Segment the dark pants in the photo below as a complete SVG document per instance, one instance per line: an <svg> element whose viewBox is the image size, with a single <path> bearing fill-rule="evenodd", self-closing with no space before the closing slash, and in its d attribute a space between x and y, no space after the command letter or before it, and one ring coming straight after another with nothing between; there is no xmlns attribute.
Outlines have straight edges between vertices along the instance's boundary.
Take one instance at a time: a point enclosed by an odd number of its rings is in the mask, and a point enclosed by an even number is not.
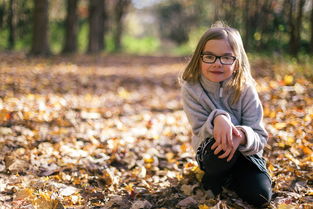
<svg viewBox="0 0 313 209"><path fill-rule="evenodd" d="M206 140L198 149L196 157L201 169L205 171L205 175L203 177L202 182L204 189L208 190L209 188L216 195L222 191L222 186L225 186L235 191L242 199L255 206L261 206L269 202L271 199L272 192L271 187L271 181L267 174L259 169L256 165L245 158L241 153L237 151L231 161L227 163L226 159L219 159L218 155L214 155L214 150L210 150L214 142L214 139L210 140Z"/></svg>

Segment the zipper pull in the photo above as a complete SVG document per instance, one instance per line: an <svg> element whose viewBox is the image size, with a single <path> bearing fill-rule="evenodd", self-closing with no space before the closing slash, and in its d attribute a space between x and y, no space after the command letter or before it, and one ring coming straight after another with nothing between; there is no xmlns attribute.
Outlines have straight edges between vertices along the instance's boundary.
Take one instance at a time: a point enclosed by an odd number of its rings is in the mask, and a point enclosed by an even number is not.
<svg viewBox="0 0 313 209"><path fill-rule="evenodd" d="M223 89L222 82L220 84L219 95L220 99L223 95Z"/></svg>

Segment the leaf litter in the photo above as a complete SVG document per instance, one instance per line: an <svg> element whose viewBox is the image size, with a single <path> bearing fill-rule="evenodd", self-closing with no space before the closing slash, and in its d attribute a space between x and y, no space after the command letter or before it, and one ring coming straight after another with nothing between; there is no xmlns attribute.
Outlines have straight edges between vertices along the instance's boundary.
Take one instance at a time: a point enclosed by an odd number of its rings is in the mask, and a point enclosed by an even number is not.
<svg viewBox="0 0 313 209"><path fill-rule="evenodd" d="M57 57L46 59L26 58L22 55L1 55L0 127L0 208L24 208L47 209L74 208L197 208L254 208L238 198L235 193L225 190L216 198L208 191L204 191L199 184L203 173L196 164L190 142L191 134L189 125L182 109L179 85L177 78L187 61L177 58L93 56L81 55L65 58ZM264 109L264 121L271 138L265 149L268 169L273 179L273 199L268 208L313 208L313 202L313 145L313 82L302 77L296 78L291 74L281 78L257 77L258 88Z"/></svg>

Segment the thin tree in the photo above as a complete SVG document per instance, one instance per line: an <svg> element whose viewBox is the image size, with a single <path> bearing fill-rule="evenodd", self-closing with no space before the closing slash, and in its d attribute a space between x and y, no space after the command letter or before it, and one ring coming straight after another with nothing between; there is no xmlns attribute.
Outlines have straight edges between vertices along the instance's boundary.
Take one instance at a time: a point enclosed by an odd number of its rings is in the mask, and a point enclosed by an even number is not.
<svg viewBox="0 0 313 209"><path fill-rule="evenodd" d="M288 0L289 6L289 20L290 36L289 43L290 49L289 49L291 54L295 56L297 56L300 48L301 35L302 23L303 12L303 8L305 1L306 0L298 0L300 1L292 0Z"/></svg>
<svg viewBox="0 0 313 209"><path fill-rule="evenodd" d="M78 0L67 0L67 12L65 24L65 40L63 50L62 52L65 53L72 53L76 52L77 48L77 41L78 21L78 17L77 10Z"/></svg>
<svg viewBox="0 0 313 209"><path fill-rule="evenodd" d="M305 0L300 0L298 3L298 11L296 19L296 34L297 42L298 52L300 48L301 36L302 25L303 15L303 10L305 2Z"/></svg>
<svg viewBox="0 0 313 209"><path fill-rule="evenodd" d="M9 2L8 15L8 27L9 31L8 42L8 49L11 50L14 48L15 44L15 31L14 14L14 5L15 1L14 0L10 0Z"/></svg>
<svg viewBox="0 0 313 209"><path fill-rule="evenodd" d="M113 33L113 37L115 49L115 51L120 51L121 49L121 38L123 30L123 17L124 17L131 2L130 0L117 0L114 7L114 13L115 13L114 17L114 21L115 29Z"/></svg>
<svg viewBox="0 0 313 209"><path fill-rule="evenodd" d="M3 0L0 5L0 28L2 28L4 24L4 18L6 9L5 6L5 1Z"/></svg>
<svg viewBox="0 0 313 209"><path fill-rule="evenodd" d="M313 0L311 0L311 11L310 24L311 36L310 45L310 50L312 55L313 53Z"/></svg>
<svg viewBox="0 0 313 209"><path fill-rule="evenodd" d="M105 21L106 17L105 6L105 0L90 0L89 3L89 19L88 17L89 23L89 35L88 52L91 53L95 53L99 52L104 49L104 41Z"/></svg>
<svg viewBox="0 0 313 209"><path fill-rule="evenodd" d="M252 5L251 6L251 1L247 0L246 0L244 4L243 16L244 32L244 42L246 50L248 50L250 47L250 42L252 35L252 30L251 25L253 13L253 10L251 9Z"/></svg>
<svg viewBox="0 0 313 209"><path fill-rule="evenodd" d="M49 0L34 0L33 22L33 28L32 47L30 53L32 55L38 55L45 56L50 54L49 44L48 39L48 25L49 21L48 14L48 8Z"/></svg>

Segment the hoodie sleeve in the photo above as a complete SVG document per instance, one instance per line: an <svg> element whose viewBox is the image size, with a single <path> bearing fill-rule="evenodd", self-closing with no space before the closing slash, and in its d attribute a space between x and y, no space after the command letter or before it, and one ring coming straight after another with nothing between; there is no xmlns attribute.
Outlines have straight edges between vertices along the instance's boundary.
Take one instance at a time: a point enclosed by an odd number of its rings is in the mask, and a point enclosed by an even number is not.
<svg viewBox="0 0 313 209"><path fill-rule="evenodd" d="M226 111L218 109L210 108L212 109L204 108L201 104L199 100L200 100L201 93L197 96L196 92L183 86L182 89L182 99L184 112L185 112L189 122L190 123L192 128L193 134L197 136L202 140L209 137L213 135L213 122L216 116L220 115L224 115L230 119L229 115Z"/></svg>
<svg viewBox="0 0 313 209"><path fill-rule="evenodd" d="M242 115L241 126L236 126L245 133L247 141L246 145L239 146L239 151L245 155L251 155L255 154L264 149L268 139L268 135L264 127L263 122L263 109L257 93L255 87L249 86L243 96L242 101Z"/></svg>

